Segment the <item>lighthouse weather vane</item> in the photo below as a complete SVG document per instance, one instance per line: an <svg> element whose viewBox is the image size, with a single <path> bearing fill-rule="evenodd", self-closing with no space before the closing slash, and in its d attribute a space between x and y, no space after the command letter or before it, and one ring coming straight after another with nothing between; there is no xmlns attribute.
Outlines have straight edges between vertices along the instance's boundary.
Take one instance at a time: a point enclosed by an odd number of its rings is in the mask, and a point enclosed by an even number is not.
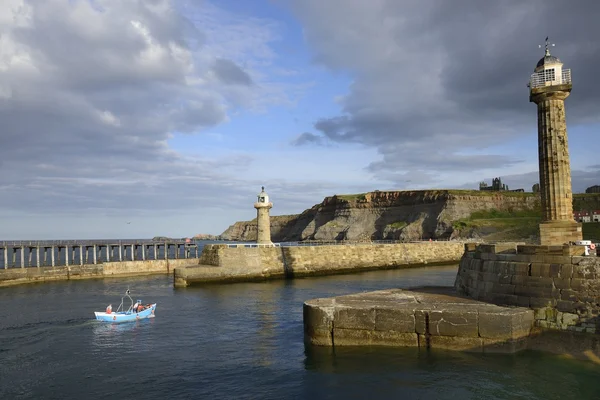
<svg viewBox="0 0 600 400"><path fill-rule="evenodd" d="M549 46L554 47L555 45L554 43L550 44L549 41L549 37L547 36L545 40L545 54L546 56L550 55L550 53ZM541 46L543 45L538 45L539 48L543 47Z"/></svg>

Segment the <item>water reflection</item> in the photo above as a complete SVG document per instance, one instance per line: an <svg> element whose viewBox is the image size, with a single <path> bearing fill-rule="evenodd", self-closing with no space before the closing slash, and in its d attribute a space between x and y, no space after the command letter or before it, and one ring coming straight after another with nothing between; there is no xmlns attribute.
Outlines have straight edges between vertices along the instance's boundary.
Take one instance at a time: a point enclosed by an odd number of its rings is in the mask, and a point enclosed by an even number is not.
<svg viewBox="0 0 600 400"><path fill-rule="evenodd" d="M107 349L118 348L122 350L132 350L134 346L136 350L144 349L149 347L143 339L150 333L144 330L150 330L154 323L154 318L136 321L119 323L109 323L97 321L93 321L93 332L92 343L98 350Z"/></svg>

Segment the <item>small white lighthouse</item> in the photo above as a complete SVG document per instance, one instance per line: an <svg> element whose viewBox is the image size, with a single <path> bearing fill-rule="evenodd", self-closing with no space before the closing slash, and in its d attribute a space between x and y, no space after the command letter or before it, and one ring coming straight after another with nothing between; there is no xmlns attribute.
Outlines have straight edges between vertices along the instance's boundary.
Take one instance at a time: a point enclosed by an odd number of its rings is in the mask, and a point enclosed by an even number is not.
<svg viewBox="0 0 600 400"><path fill-rule="evenodd" d="M269 196L264 190L264 185L258 195L258 199L254 206L257 210L257 244L271 245L270 222L269 211L273 205L269 200Z"/></svg>

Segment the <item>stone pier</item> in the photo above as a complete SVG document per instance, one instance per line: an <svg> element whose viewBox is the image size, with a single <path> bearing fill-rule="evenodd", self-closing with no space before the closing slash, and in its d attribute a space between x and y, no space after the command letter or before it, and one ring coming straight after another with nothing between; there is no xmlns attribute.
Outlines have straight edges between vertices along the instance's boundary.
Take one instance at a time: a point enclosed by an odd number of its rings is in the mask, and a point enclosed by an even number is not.
<svg viewBox="0 0 600 400"><path fill-rule="evenodd" d="M367 345L417 347L425 349L445 349L478 352L506 352L511 353L525 348L527 339L533 329L534 313L531 309L516 307L503 307L478 301L457 295L451 288L437 287L439 288L417 288L409 290L393 289L306 301L304 305L304 317L305 337L308 343L315 345L338 346L360 346Z"/></svg>

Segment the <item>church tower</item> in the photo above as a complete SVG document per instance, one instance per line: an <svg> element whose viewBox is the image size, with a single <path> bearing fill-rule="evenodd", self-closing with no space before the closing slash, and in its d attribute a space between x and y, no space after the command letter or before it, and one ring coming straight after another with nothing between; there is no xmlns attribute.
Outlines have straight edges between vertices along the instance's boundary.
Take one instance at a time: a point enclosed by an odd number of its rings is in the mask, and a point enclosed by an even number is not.
<svg viewBox="0 0 600 400"><path fill-rule="evenodd" d="M271 239L270 228L270 222L269 211L273 206L271 202L269 202L269 197L265 191L263 186L261 191L258 195L257 202L253 205L257 210L257 244L272 245Z"/></svg>
<svg viewBox="0 0 600 400"><path fill-rule="evenodd" d="M556 57L551 54L546 37L545 54L538 62L530 79L530 102L537 104L538 126L539 183L540 189L542 213L542 222L540 226L540 239L541 245L560 245L582 239L582 231L581 224L575 221L573 215L571 176L564 103L572 88L570 69L563 69L563 63Z"/></svg>

